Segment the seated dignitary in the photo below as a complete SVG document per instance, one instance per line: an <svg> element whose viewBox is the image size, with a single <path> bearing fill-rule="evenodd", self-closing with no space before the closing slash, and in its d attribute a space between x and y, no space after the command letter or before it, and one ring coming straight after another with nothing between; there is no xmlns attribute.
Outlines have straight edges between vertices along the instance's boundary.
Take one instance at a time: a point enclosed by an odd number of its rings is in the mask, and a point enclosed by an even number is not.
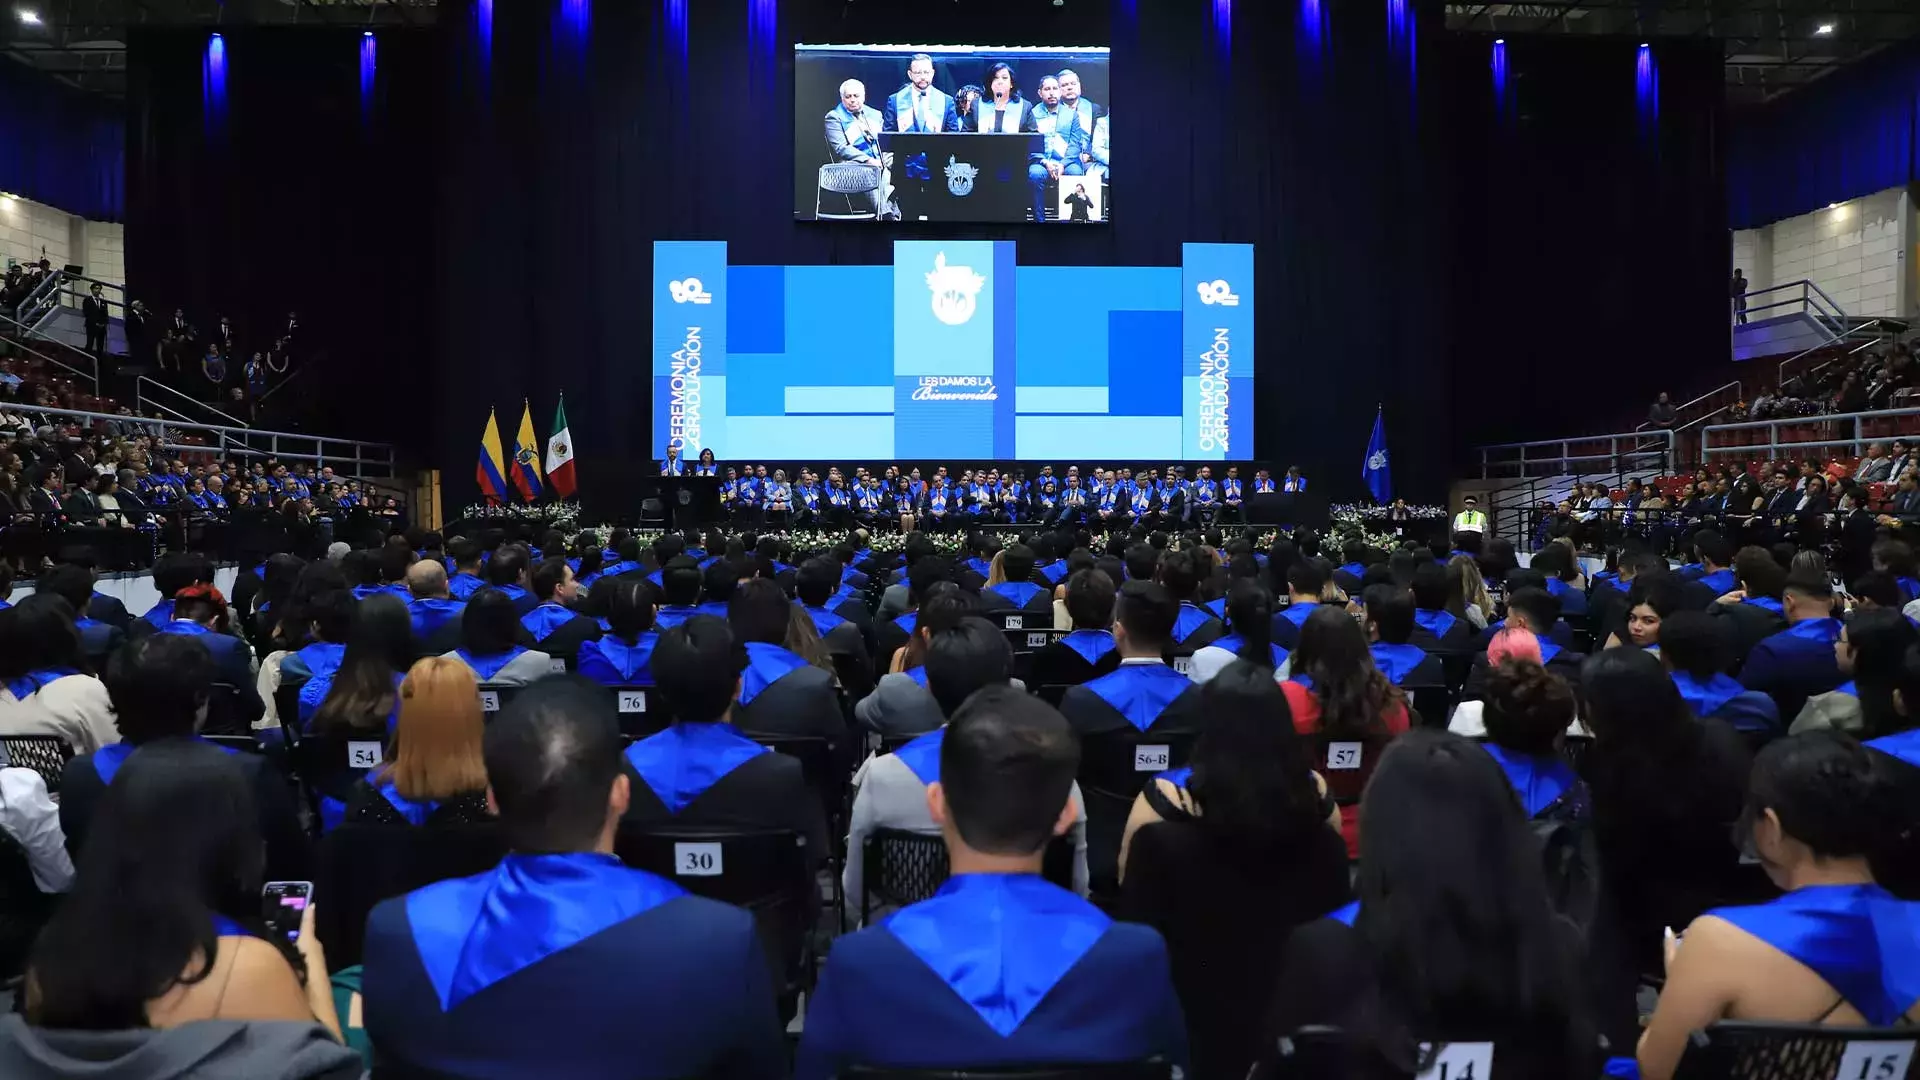
<svg viewBox="0 0 1920 1080"><path fill-rule="evenodd" d="M1157 1058L1186 1065L1186 1031L1170 976L1165 946L1157 932L1138 924L1120 923L1039 876L1047 844L1072 828L1079 811L1071 795L1080 754L1071 729L1052 707L1011 687L997 686L974 693L940 734L937 777L927 786L925 801L946 842L953 874L933 897L837 942L810 1002L796 1070L804 1080L828 1080L855 1064L913 1068L1126 1062Z"/></svg>
<svg viewBox="0 0 1920 1080"><path fill-rule="evenodd" d="M806 785L799 759L777 752L742 735L731 722L745 659L725 621L700 615L662 634L655 648L657 695L674 721L668 729L631 744L624 756L637 780L621 827L645 831L649 826L708 827L719 829L789 829L806 838L809 855L821 859L828 849L821 801Z"/></svg>
<svg viewBox="0 0 1920 1080"><path fill-rule="evenodd" d="M562 558L556 556L542 561L531 574L531 589L539 603L519 619L539 650L553 657L572 662L577 656L583 642L598 638L602 632L596 620L571 609L579 590L573 571Z"/></svg>
<svg viewBox="0 0 1920 1080"><path fill-rule="evenodd" d="M465 601L452 597L445 568L441 563L431 560L419 560L410 567L407 574L407 584L411 598L408 605L415 652L419 655L437 656L458 648L461 618L465 609Z"/></svg>
<svg viewBox="0 0 1920 1080"><path fill-rule="evenodd" d="M1100 569L1086 569L1074 573L1066 580L1064 605L1071 624L1071 632L1034 652L1030 662L1031 679L1036 687L1077 685L1117 669L1120 659L1110 627L1117 593L1114 580Z"/></svg>
<svg viewBox="0 0 1920 1080"><path fill-rule="evenodd" d="M788 1068L766 961L748 911L689 895L673 882L623 866L612 854L619 821L629 808L631 780L622 768L618 730L611 704L575 678L554 678L527 690L487 727L484 760L492 799L512 850L495 870L442 883L378 904L368 919L363 956L364 1019L378 1066L459 1078L651 1078L718 1077L755 1080L785 1076Z"/></svg>
<svg viewBox="0 0 1920 1080"><path fill-rule="evenodd" d="M660 635L654 630L656 613L650 587L639 577L625 576L604 581L594 589L596 600L604 602L609 631L599 638L581 642L576 664L578 673L596 682L610 686L651 685L653 681L651 662Z"/></svg>
<svg viewBox="0 0 1920 1080"><path fill-rule="evenodd" d="M733 724L741 730L764 734L815 736L841 740L847 732L832 671L814 665L785 646L793 609L784 592L771 579L757 578L741 584L729 604L729 622L734 638L744 646L745 670L741 673L737 706L732 715Z"/></svg>
<svg viewBox="0 0 1920 1080"><path fill-rule="evenodd" d="M861 851L865 838L877 829L891 828L931 834L939 830L930 813L926 789L939 779L944 726L903 745L897 752L869 758L853 779L857 791L850 817L847 860L843 880L849 924L858 924L863 886ZM1010 685L1011 654L1001 633L980 617L963 617L932 632L926 646L927 689L945 723L976 690ZM1081 798L1076 784L1070 791L1076 815L1068 831L1074 845L1074 890L1087 892L1086 840Z"/></svg>
<svg viewBox="0 0 1920 1080"><path fill-rule="evenodd" d="M1692 921L1682 939L1666 938L1666 984L1638 1047L1642 1076L1655 1080L1671 1077L1692 1033L1722 1019L1844 1026L1911 1027L1920 1021L1920 902L1896 899L1875 881L1869 859L1890 827L1885 787L1878 781L1871 753L1847 736L1836 732L1812 732L1776 741L1761 751L1754 764L1742 822L1763 868L1785 895L1756 905L1714 908Z"/></svg>

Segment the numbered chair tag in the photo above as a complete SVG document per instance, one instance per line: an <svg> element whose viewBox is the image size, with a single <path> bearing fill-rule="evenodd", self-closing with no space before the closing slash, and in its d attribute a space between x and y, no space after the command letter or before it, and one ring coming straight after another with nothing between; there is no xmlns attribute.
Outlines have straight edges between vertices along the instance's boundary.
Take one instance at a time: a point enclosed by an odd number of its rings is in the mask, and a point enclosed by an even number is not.
<svg viewBox="0 0 1920 1080"><path fill-rule="evenodd" d="M500 705L498 693L492 690L480 690L479 695L483 711L489 713L495 713L499 711Z"/></svg>
<svg viewBox="0 0 1920 1080"><path fill-rule="evenodd" d="M1363 744L1359 742L1332 742L1328 744L1327 759L1327 769L1332 770L1356 770L1362 767Z"/></svg>
<svg viewBox="0 0 1920 1080"><path fill-rule="evenodd" d="M723 858L722 845L718 843L675 843L675 876L720 876L723 872Z"/></svg>
<svg viewBox="0 0 1920 1080"><path fill-rule="evenodd" d="M1174 670L1183 675L1191 677L1192 669L1192 659L1189 657L1175 657L1172 662L1172 666Z"/></svg>
<svg viewBox="0 0 1920 1080"><path fill-rule="evenodd" d="M1029 633L1026 638L1026 643L1028 648L1040 648L1047 646L1047 635L1044 633Z"/></svg>
<svg viewBox="0 0 1920 1080"><path fill-rule="evenodd" d="M1166 771L1170 766L1170 745L1136 745L1135 750L1134 768L1136 772L1157 772Z"/></svg>
<svg viewBox="0 0 1920 1080"><path fill-rule="evenodd" d="M1004 615L1004 629L1017 631L1024 629L1024 615L1016 615Z"/></svg>
<svg viewBox="0 0 1920 1080"><path fill-rule="evenodd" d="M561 657L550 657L549 664L549 672L553 674L565 674L567 670L566 661Z"/></svg>
<svg viewBox="0 0 1920 1080"><path fill-rule="evenodd" d="M1441 1047L1429 1066L1416 1074L1415 1080L1490 1080L1493 1060L1494 1047L1492 1043L1449 1043ZM1422 1044L1423 1055L1431 1048L1431 1044Z"/></svg>
<svg viewBox="0 0 1920 1080"><path fill-rule="evenodd" d="M347 755L349 768L368 769L379 767L383 762L383 747L381 742L370 740L355 740L347 742Z"/></svg>
<svg viewBox="0 0 1920 1080"><path fill-rule="evenodd" d="M623 690L618 692L617 701L617 711L622 714L644 714L647 710L647 702L646 695L640 691Z"/></svg>
<svg viewBox="0 0 1920 1080"><path fill-rule="evenodd" d="M1836 1075L1836 1080L1901 1080L1908 1074L1916 1048L1916 1041L1870 1040L1855 1040L1847 1042Z"/></svg>

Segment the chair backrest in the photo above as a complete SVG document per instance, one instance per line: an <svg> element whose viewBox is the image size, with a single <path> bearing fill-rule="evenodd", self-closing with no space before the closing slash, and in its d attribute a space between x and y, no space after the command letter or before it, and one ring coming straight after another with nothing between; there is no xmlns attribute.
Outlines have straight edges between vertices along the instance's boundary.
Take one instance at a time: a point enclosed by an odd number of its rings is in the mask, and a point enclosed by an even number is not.
<svg viewBox="0 0 1920 1080"><path fill-rule="evenodd" d="M242 693L238 687L230 683L214 682L211 688L203 731L214 734L251 734L251 723L243 714L241 709Z"/></svg>
<svg viewBox="0 0 1920 1080"><path fill-rule="evenodd" d="M614 703L621 734L635 739L647 737L664 730L670 723L670 717L655 687L634 685L610 685L606 688Z"/></svg>
<svg viewBox="0 0 1920 1080"><path fill-rule="evenodd" d="M808 787L819 796L826 819L830 822L837 820L850 778L848 761L840 742L825 737L747 732L741 732L752 740L799 761Z"/></svg>
<svg viewBox="0 0 1920 1080"><path fill-rule="evenodd" d="M1674 1075L1676 1080L1802 1080L1813 1077L1840 1080L1912 1080L1920 1077L1915 1046L1920 1034L1913 1029L1866 1029L1804 1024L1720 1022L1693 1034Z"/></svg>
<svg viewBox="0 0 1920 1080"><path fill-rule="evenodd" d="M8 833L0 829L0 979L9 979L23 972L32 946L40 930L51 916L57 895L42 894L33 875L28 854L23 846Z"/></svg>
<svg viewBox="0 0 1920 1080"><path fill-rule="evenodd" d="M337 736L310 733L300 737L290 750L289 759L294 774L306 796L316 827L322 821L321 798L329 797L343 804L347 802L354 786L367 769L379 766L385 759L385 743L378 738L348 739Z"/></svg>
<svg viewBox="0 0 1920 1080"><path fill-rule="evenodd" d="M436 882L481 873L497 865L508 849L504 833L497 823L421 827L346 823L331 830L319 844L316 871L316 889L327 901L316 908L316 931L326 950L330 967L337 970L360 962L366 918L376 904Z"/></svg>
<svg viewBox="0 0 1920 1080"><path fill-rule="evenodd" d="M875 682L870 663L865 656L843 653L830 653L829 658L833 665L840 686L847 698L858 701L874 690Z"/></svg>
<svg viewBox="0 0 1920 1080"><path fill-rule="evenodd" d="M250 735L203 734L199 737L208 742L237 751L249 753L262 753L263 749L258 739Z"/></svg>
<svg viewBox="0 0 1920 1080"><path fill-rule="evenodd" d="M951 874L945 843L939 835L919 833L884 826L864 836L860 855L863 866L861 908L863 925L870 923L870 914L875 908L904 906L930 898ZM1051 883L1070 890L1073 886L1074 848L1071 838L1063 836L1052 839L1044 855L1042 876Z"/></svg>
<svg viewBox="0 0 1920 1080"><path fill-rule="evenodd" d="M50 794L59 792L66 763L74 756L74 749L63 737L52 735L13 735L0 738L0 752L4 752L4 762L12 766L32 769L41 775Z"/></svg>
<svg viewBox="0 0 1920 1080"><path fill-rule="evenodd" d="M478 691L485 720L490 720L504 710L523 688L511 685L480 683Z"/></svg>
<svg viewBox="0 0 1920 1080"><path fill-rule="evenodd" d="M1156 1061L1123 1063L1044 1065L947 1069L943 1068L923 1069L853 1066L840 1072L844 1080L1168 1080L1176 1074L1172 1064Z"/></svg>
<svg viewBox="0 0 1920 1080"><path fill-rule="evenodd" d="M790 830L651 829L623 826L616 837L616 854L626 864L674 881L690 893L744 908L753 913L778 986L788 993L799 985L804 970L806 938L820 904L808 859L805 837Z"/></svg>
<svg viewBox="0 0 1920 1080"><path fill-rule="evenodd" d="M1342 806L1358 805L1362 792L1391 737L1377 735L1358 740L1331 736L1323 732L1314 732L1307 737L1315 770L1322 775L1335 802Z"/></svg>
<svg viewBox="0 0 1920 1080"><path fill-rule="evenodd" d="M1090 800L1097 796L1120 800L1129 805L1155 774L1186 764L1199 733L1193 731L1148 729L1143 731L1127 728L1083 736L1079 780L1084 796Z"/></svg>
<svg viewBox="0 0 1920 1080"><path fill-rule="evenodd" d="M1050 629L1051 615L1044 617L1016 612L994 612L990 617L996 622L1002 624L1002 631L1011 649L1017 654L1034 652L1053 644L1069 634L1071 630Z"/></svg>
<svg viewBox="0 0 1920 1080"><path fill-rule="evenodd" d="M1526 1055L1497 1055L1495 1044L1487 1042L1423 1044L1420 1054L1426 1055L1419 1070L1400 1069L1389 1062L1373 1039L1333 1027L1309 1026L1281 1038L1264 1050L1253 1074L1263 1080L1455 1080L1508 1080L1561 1074ZM1596 1046L1596 1072L1589 1075L1598 1075L1600 1047Z"/></svg>
<svg viewBox="0 0 1920 1080"><path fill-rule="evenodd" d="M275 688L273 695L274 706L277 717L283 729L290 733L297 733L300 724L298 708L300 690L304 680L295 682L283 682Z"/></svg>

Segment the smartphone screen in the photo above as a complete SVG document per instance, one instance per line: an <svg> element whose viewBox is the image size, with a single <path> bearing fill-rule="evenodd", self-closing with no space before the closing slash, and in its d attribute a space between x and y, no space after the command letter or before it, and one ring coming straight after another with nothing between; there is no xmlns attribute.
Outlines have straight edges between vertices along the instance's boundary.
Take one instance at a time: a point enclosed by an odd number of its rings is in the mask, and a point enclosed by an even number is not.
<svg viewBox="0 0 1920 1080"><path fill-rule="evenodd" d="M262 893L262 918L271 932L283 935L290 942L298 937L304 911L310 900L313 889L312 883L307 881L276 881L265 884Z"/></svg>

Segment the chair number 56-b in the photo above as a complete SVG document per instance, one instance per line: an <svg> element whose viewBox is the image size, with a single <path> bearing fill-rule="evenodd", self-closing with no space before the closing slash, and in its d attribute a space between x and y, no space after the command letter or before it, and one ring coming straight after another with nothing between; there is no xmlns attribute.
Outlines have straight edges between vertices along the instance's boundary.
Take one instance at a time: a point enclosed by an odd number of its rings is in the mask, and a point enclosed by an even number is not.
<svg viewBox="0 0 1920 1080"><path fill-rule="evenodd" d="M717 843L675 843L675 876L720 876L723 872L722 844Z"/></svg>

